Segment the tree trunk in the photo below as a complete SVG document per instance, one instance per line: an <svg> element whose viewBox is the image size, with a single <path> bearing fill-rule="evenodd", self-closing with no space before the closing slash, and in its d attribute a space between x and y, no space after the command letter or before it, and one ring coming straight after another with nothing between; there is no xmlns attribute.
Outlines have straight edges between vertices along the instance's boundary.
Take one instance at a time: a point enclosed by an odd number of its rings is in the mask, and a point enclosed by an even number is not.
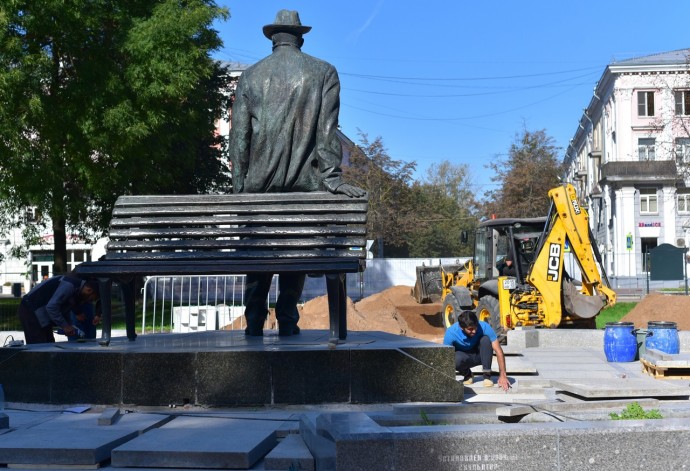
<svg viewBox="0 0 690 471"><path fill-rule="evenodd" d="M64 217L52 217L53 228L54 258L53 274L63 274L67 272L67 259L66 236L66 222Z"/></svg>

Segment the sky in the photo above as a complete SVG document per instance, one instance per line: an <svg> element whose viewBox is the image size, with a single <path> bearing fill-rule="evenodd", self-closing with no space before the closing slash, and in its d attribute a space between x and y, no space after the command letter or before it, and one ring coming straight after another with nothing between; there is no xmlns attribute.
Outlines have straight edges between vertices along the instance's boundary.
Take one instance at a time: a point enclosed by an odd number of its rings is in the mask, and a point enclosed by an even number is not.
<svg viewBox="0 0 690 471"><path fill-rule="evenodd" d="M468 166L477 196L496 187L488 163L505 159L511 146L522 131L544 130L558 148L561 159L607 65L614 61L690 47L687 23L690 12L688 0L582 0L573 3L554 0L493 1L429 0L420 3L406 0L352 0L344 3L319 0L217 0L218 5L229 8L230 18L214 25L225 45L213 54L215 58L250 65L271 53L271 42L263 36L262 27L273 22L279 9L298 10L302 24L313 27L305 36L302 51L335 65L341 81L340 129L355 143L360 143L360 133L365 133L370 141L380 136L391 158L417 164L416 179L423 181L431 164L445 160Z"/></svg>

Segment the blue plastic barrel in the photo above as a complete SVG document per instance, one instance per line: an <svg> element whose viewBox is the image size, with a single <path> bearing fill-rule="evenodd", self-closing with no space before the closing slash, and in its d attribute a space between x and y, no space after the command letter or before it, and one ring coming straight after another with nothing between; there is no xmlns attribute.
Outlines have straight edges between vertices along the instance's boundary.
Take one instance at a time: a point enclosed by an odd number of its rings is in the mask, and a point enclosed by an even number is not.
<svg viewBox="0 0 690 471"><path fill-rule="evenodd" d="M604 350L606 357L609 362L633 362L637 353L637 337L634 331L634 324L631 322L610 322L606 324L604 335Z"/></svg>
<svg viewBox="0 0 690 471"><path fill-rule="evenodd" d="M676 322L658 321L648 321L648 330L650 333L645 342L646 350L653 349L670 354L678 354L680 351L680 343Z"/></svg>

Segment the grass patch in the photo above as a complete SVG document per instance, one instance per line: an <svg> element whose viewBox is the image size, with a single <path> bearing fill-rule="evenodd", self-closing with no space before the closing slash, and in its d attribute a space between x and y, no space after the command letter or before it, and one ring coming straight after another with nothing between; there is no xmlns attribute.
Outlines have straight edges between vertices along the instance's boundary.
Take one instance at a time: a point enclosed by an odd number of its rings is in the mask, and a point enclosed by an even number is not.
<svg viewBox="0 0 690 471"><path fill-rule="evenodd" d="M171 318L170 313L166 311L164 315L164 319L161 323L161 312L156 313L156 326L153 325L154 316L153 313L153 302L148 300L147 307L147 316L146 320L145 333L172 332ZM119 299L113 299L112 306L112 312L111 329L125 330L126 326L125 322L124 305ZM140 296L135 299L135 328L137 333L141 334L143 311L143 300ZM160 310L160 304L158 309Z"/></svg>
<svg viewBox="0 0 690 471"><path fill-rule="evenodd" d="M612 420L628 420L651 419L659 419L663 418L658 409L653 409L646 411L642 408L638 402L629 403L621 413L622 414L614 413L609 414Z"/></svg>
<svg viewBox="0 0 690 471"><path fill-rule="evenodd" d="M0 298L0 331L21 331L22 329L17 313L21 298Z"/></svg>
<svg viewBox="0 0 690 471"><path fill-rule="evenodd" d="M601 329L605 328L607 322L617 322L630 312L637 304L636 302L623 302L604 309L595 319L597 329Z"/></svg>

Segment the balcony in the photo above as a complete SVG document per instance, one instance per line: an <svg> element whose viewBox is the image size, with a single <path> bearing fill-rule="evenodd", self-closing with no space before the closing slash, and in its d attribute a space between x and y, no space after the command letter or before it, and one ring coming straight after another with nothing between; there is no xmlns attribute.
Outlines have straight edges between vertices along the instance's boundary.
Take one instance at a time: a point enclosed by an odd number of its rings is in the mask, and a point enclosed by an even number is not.
<svg viewBox="0 0 690 471"><path fill-rule="evenodd" d="M670 159L663 161L637 161L607 162L601 166L601 175L602 181L609 183L615 182L620 183L650 182L659 183L674 183L682 179L676 167L676 163Z"/></svg>

